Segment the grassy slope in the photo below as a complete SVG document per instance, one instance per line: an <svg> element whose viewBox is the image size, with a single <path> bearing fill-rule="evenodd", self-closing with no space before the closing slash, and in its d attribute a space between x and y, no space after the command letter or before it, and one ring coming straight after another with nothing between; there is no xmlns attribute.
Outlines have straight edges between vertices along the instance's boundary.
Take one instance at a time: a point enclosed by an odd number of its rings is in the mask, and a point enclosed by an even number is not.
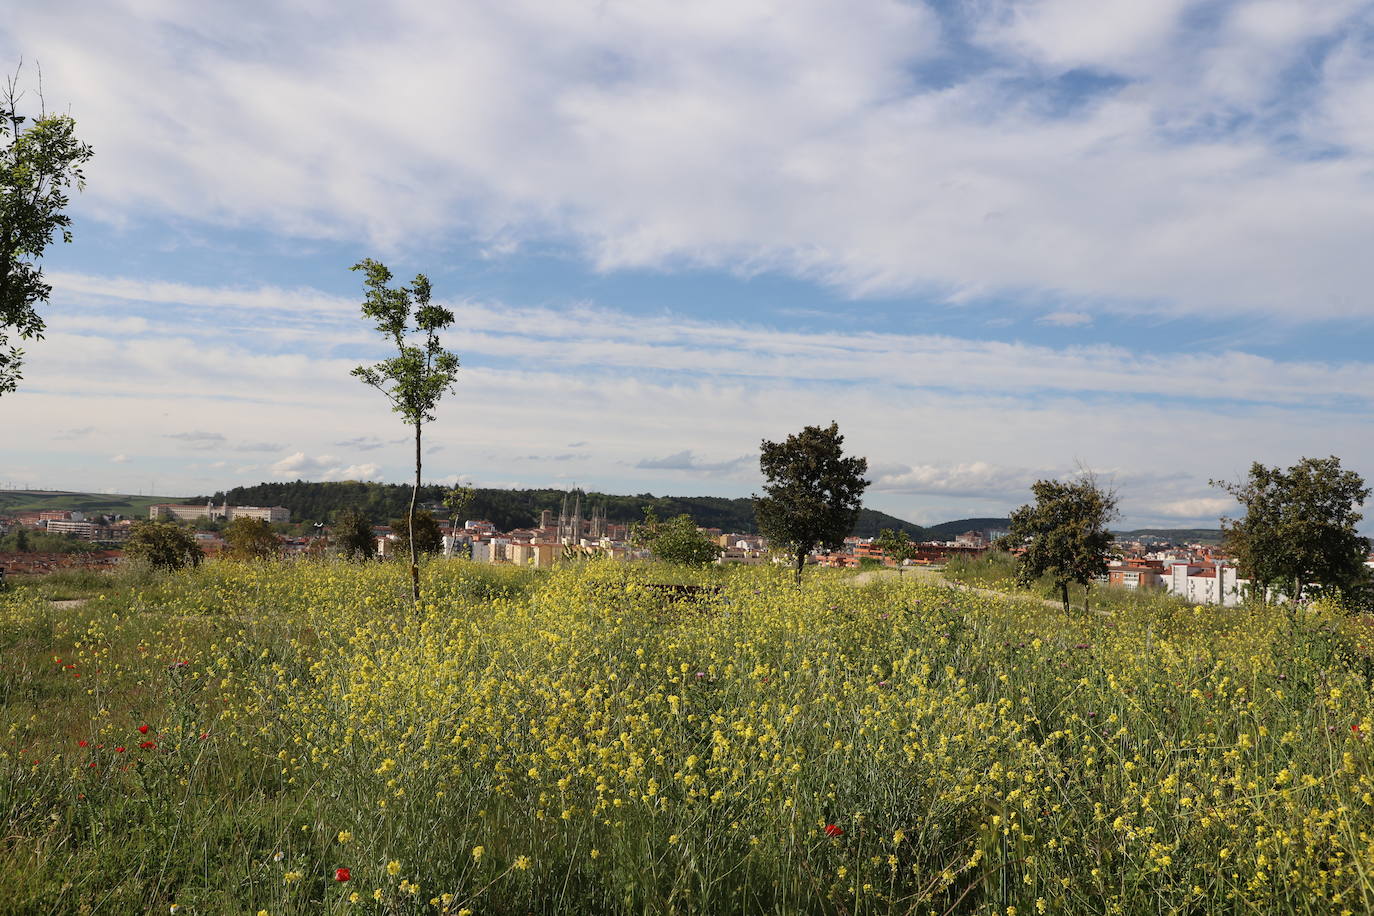
<svg viewBox="0 0 1374 916"><path fill-rule="evenodd" d="M88 493L75 491L22 490L0 490L0 514L13 514L21 512L53 509L60 510L79 510L87 514L119 514L146 519L150 505L158 503L180 501L180 497Z"/></svg>

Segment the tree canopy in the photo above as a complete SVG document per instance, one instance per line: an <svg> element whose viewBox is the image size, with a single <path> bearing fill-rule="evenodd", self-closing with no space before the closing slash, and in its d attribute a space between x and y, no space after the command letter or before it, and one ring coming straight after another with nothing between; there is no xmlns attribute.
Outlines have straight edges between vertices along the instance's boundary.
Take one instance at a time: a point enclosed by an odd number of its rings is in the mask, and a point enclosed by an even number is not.
<svg viewBox="0 0 1374 916"><path fill-rule="evenodd" d="M83 165L94 155L90 146L77 140L72 117L44 112L40 93L37 116L31 119L19 112L23 96L15 75L0 92L0 210L0 395L15 391L20 380L23 351L9 342L11 332L21 340L41 338L46 325L36 308L47 301L52 290L36 263L56 232L64 242L72 241L71 218L65 212L70 186L84 187Z"/></svg>
<svg viewBox="0 0 1374 916"><path fill-rule="evenodd" d="M265 519L246 517L233 518L224 528L223 534L231 555L239 559L265 559L278 555L282 543Z"/></svg>
<svg viewBox="0 0 1374 916"><path fill-rule="evenodd" d="M765 478L764 495L753 498L759 531L776 547L789 553L795 564L796 579L799 585L806 557L814 547L838 549L853 530L860 513L862 496L869 483L864 477L868 466L866 458L844 456L843 439L836 422L828 427L810 426L780 442L761 441L760 468Z"/></svg>
<svg viewBox="0 0 1374 916"><path fill-rule="evenodd" d="M144 562L155 568L173 570L189 566L197 566L203 558L203 553L192 532L174 522L150 521L140 521L135 523L125 546L126 557Z"/></svg>
<svg viewBox="0 0 1374 916"><path fill-rule="evenodd" d="M411 554L412 542L408 533L414 530L414 554L425 553L439 553L442 549L442 532L438 522L428 510L416 510L413 520L413 529L409 523L410 519L400 518L391 520L391 529L396 536L395 549L398 553Z"/></svg>
<svg viewBox="0 0 1374 916"><path fill-rule="evenodd" d="M335 546L346 559L370 559L376 554L376 540L370 520L362 513L355 509L347 509L340 512L334 526Z"/></svg>
<svg viewBox="0 0 1374 916"><path fill-rule="evenodd" d="M452 325L454 318L452 311L431 302L431 283L425 275L417 274L410 286L391 287L392 274L385 264L366 258L350 269L364 272L366 293L362 308L363 315L374 322L375 328L396 350L396 355L372 365L359 365L350 373L384 394L405 423L414 427L414 463L415 475L406 521L413 601L419 601L419 573L416 553L421 534L415 529L417 500L422 481L422 426L433 420L438 401L455 385L459 362L457 355L443 348L438 334Z"/></svg>
<svg viewBox="0 0 1374 916"><path fill-rule="evenodd" d="M704 566L714 562L721 556L722 549L699 528L689 515L683 514L661 522L652 508L646 508L644 521L635 526L634 540L646 547L658 558L673 564L691 566Z"/></svg>
<svg viewBox="0 0 1374 916"><path fill-rule="evenodd" d="M1303 458L1287 470L1254 462L1245 481L1234 483L1212 481L1235 497L1246 512L1240 520L1222 519L1226 546L1237 559L1241 574L1251 580L1258 596L1267 602L1271 589L1298 601L1312 588L1349 594L1368 584L1368 572L1363 564L1371 543L1355 531L1363 515L1357 509L1372 493L1358 473L1342 469L1339 457L1324 458Z"/></svg>
<svg viewBox="0 0 1374 916"><path fill-rule="evenodd" d="M1085 587L1084 610L1088 610L1088 590L1093 579L1106 573L1107 552L1114 538L1107 526L1117 513L1117 496L1099 487L1092 474L1070 481L1038 480L1031 487L1036 503L1024 505L1012 513L1007 542L1025 547L1018 561L1018 577L1024 585L1048 574L1060 591L1065 613L1070 609L1068 585L1077 582Z"/></svg>

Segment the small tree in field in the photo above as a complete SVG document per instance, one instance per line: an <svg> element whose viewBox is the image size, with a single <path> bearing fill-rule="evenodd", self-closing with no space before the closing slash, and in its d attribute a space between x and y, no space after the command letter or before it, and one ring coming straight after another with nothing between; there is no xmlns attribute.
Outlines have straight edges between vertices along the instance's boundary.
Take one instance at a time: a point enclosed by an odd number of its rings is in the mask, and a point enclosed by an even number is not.
<svg viewBox="0 0 1374 916"><path fill-rule="evenodd" d="M231 520L222 533L233 557L241 559L264 559L276 556L280 550L281 542L265 519L241 517Z"/></svg>
<svg viewBox="0 0 1374 916"><path fill-rule="evenodd" d="M645 507L645 522L636 525L633 536L635 542L648 548L657 558L673 564L689 566L705 566L717 561L723 550L696 526L690 515L684 513L665 521L660 521L652 507Z"/></svg>
<svg viewBox="0 0 1374 916"><path fill-rule="evenodd" d="M406 519L393 519L390 523L392 530L397 535L396 546L398 551L414 555L419 553L430 554L439 553L442 549L442 532L438 522L429 511L421 509L415 512L412 523L408 525ZM409 532L413 531L413 540Z"/></svg>
<svg viewBox="0 0 1374 916"><path fill-rule="evenodd" d="M1364 564L1371 542L1357 533L1356 527L1363 517L1357 509L1372 493L1358 473L1341 468L1340 459L1333 456L1323 459L1303 458L1289 469L1269 468L1256 461L1244 483L1211 482L1232 494L1247 511L1241 520L1221 519L1227 548L1236 556L1243 575L1250 578L1261 601L1267 601L1271 588L1299 601L1309 586L1348 594L1368 588L1369 574Z"/></svg>
<svg viewBox="0 0 1374 916"><path fill-rule="evenodd" d="M416 503L421 482L423 424L435 420L434 411L442 396L454 387L459 364L458 356L442 348L438 334L452 325L455 317L450 310L431 303L431 284L423 274L417 275L410 286L389 287L393 275L382 263L366 258L351 268L365 272L366 297L362 307L364 316L374 321L376 329L396 348L397 355L370 366L358 366L351 373L384 394L405 423L414 427L414 451L415 477L406 522L410 562L412 601L419 601L419 575L415 533Z"/></svg>
<svg viewBox="0 0 1374 916"><path fill-rule="evenodd" d="M843 436L839 434L837 422L828 427L810 426L780 442L762 441L760 467L765 478L764 495L753 498L759 530L776 548L787 552L795 562L796 583L800 585L806 557L817 544L831 550L838 549L853 529L860 513L862 496L869 482L863 476L867 470L867 459L842 455Z"/></svg>
<svg viewBox="0 0 1374 916"><path fill-rule="evenodd" d="M337 516L335 527L335 542L342 554L348 559L357 559L370 560L376 553L376 540L371 522L365 515L355 509L346 509Z"/></svg>
<svg viewBox="0 0 1374 916"><path fill-rule="evenodd" d="M904 565L907 561L915 558L917 554L917 546L913 544L905 531L895 531L891 529L882 529L873 543L887 555L895 561L900 577L904 572Z"/></svg>
<svg viewBox="0 0 1374 916"><path fill-rule="evenodd" d="M1070 482L1040 480L1031 485L1036 503L1022 506L1012 513L1008 542L1026 546L1018 562L1018 580L1026 586L1048 573L1060 591L1065 613L1070 611L1069 584L1075 582L1084 586L1084 612L1089 608L1088 593L1092 579L1106 573L1106 553L1114 538L1106 526L1117 514L1115 493L1101 489L1090 473L1078 480Z"/></svg>
<svg viewBox="0 0 1374 916"><path fill-rule="evenodd" d="M135 523L125 546L125 557L140 560L157 569L174 570L189 566L198 566L203 558L203 553L192 532L174 523L154 521L141 521Z"/></svg>
<svg viewBox="0 0 1374 916"><path fill-rule="evenodd" d="M471 487L463 486L456 486L445 494L443 501L445 508L449 510L450 518L451 544L456 543L457 533L463 521L462 517L469 509L475 497L475 492Z"/></svg>

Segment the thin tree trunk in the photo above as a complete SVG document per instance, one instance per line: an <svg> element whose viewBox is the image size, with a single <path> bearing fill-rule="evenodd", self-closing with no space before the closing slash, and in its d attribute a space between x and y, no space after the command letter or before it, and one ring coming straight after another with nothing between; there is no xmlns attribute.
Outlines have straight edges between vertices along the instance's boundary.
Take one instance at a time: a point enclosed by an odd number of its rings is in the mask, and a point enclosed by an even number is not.
<svg viewBox="0 0 1374 916"><path fill-rule="evenodd" d="M1084 583L1084 609L1085 617L1089 612L1089 595L1091 586L1090 583Z"/></svg>
<svg viewBox="0 0 1374 916"><path fill-rule="evenodd" d="M1061 582L1060 586L1061 590L1061 596L1063 605L1063 609L1066 616L1070 615L1070 600L1068 586L1068 582Z"/></svg>
<svg viewBox="0 0 1374 916"><path fill-rule="evenodd" d="M797 553L795 572L795 581L797 586L800 587L802 583L802 573L807 551L803 549L799 549Z"/></svg>
<svg viewBox="0 0 1374 916"><path fill-rule="evenodd" d="M409 507L408 520L411 586L412 598L413 603L419 603L419 577L416 538L414 525L418 493L421 483L421 424L417 422L415 426L415 480Z"/></svg>

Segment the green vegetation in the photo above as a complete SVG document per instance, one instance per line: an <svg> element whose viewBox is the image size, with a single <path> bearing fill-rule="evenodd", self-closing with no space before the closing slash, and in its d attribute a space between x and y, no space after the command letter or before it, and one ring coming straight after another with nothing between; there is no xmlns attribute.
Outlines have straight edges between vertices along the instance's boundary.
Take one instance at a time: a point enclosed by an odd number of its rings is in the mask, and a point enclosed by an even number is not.
<svg viewBox="0 0 1374 916"><path fill-rule="evenodd" d="M189 566L198 566L204 556L192 532L173 522L151 521L142 521L135 524L124 549L127 560L148 565L154 569L170 571Z"/></svg>
<svg viewBox="0 0 1374 916"><path fill-rule="evenodd" d="M867 459L844 455L837 422L826 428L811 425L779 442L761 441L760 468L766 481L763 496L753 497L758 527L776 551L792 556L797 585L801 584L804 565L810 552L817 547L837 551L853 530L860 511L862 495L869 483L865 478Z"/></svg>
<svg viewBox="0 0 1374 916"><path fill-rule="evenodd" d="M1052 607L888 579L867 587L815 570L801 591L781 569L712 569L695 580L719 590L659 590L664 571L651 565L586 563L550 573L436 560L423 567L423 603L412 608L401 567L306 562L212 563L112 590L80 607L54 609L33 592L0 596L0 726L8 735L0 766L0 908L15 912L257 913L749 913L920 914L1364 912L1374 884L1367 869L1374 832L1374 725L1367 624L1330 609L1197 609L1162 603L1071 619ZM699 575L678 566L675 582Z"/></svg>
<svg viewBox="0 0 1374 916"><path fill-rule="evenodd" d="M20 379L23 351L9 344L11 333L21 340L42 338L45 324L36 307L47 302L51 289L37 264L55 234L65 242L72 242L71 218L65 211L70 187L84 188L83 166L94 155L91 147L77 139L73 117L45 111L40 85L36 93L37 111L32 115L21 114L20 105L25 96L16 73L0 91L0 203L0 395L14 391Z"/></svg>
<svg viewBox="0 0 1374 916"><path fill-rule="evenodd" d="M419 601L418 555L422 541L416 525L417 496L422 485L422 432L424 424L433 421L438 402L455 386L459 362L457 355L443 348L438 333L451 327L455 316L450 310L431 302L431 283L425 275L417 274L410 286L391 287L392 274L384 264L366 258L350 269L364 272L366 293L362 308L363 316L373 322L376 330L396 351L396 355L372 365L357 366L351 374L387 397L393 408L414 431L414 481L406 511L404 549L409 554L413 601Z"/></svg>
<svg viewBox="0 0 1374 916"><path fill-rule="evenodd" d="M191 498L184 502L202 504L209 498L218 503L226 499L232 505L283 506L291 510L294 521L332 521L345 509L356 508L378 525L405 513L412 489L408 486L354 481L332 482L297 482L267 482ZM617 495L589 492L583 496L583 506L604 506L610 523L630 525L642 519L644 508L652 508L661 519L688 513L697 525L733 533L757 533L753 503L747 498L655 496L651 494ZM556 489L521 489L515 490L474 488L472 499L464 513L464 518L489 520L502 531L537 526L542 510L558 511L568 491ZM862 509L853 530L857 537L875 536L883 527L901 530L918 540L923 537L922 527L874 510ZM419 504L436 509L443 507L449 488L432 484L419 489Z"/></svg>
<svg viewBox="0 0 1374 916"><path fill-rule="evenodd" d="M236 559L267 559L275 556L281 551L281 542L266 520L248 517L233 518L225 527L223 533L229 553Z"/></svg>
<svg viewBox="0 0 1374 916"><path fill-rule="evenodd" d="M1071 481L1038 480L1031 486L1037 502L1025 505L1013 512L1007 543L1025 546L1018 558L1017 578L1024 586L1048 575L1059 590L1066 615L1070 606L1069 585L1077 583L1084 591L1083 611L1089 611L1088 596L1093 580L1107 573L1106 554L1114 538L1106 526L1116 514L1117 499L1114 493L1102 490L1090 474Z"/></svg>
<svg viewBox="0 0 1374 916"><path fill-rule="evenodd" d="M0 515L12 515L24 512L52 510L77 510L89 515L122 515L126 517L144 519L148 518L150 506L160 503L170 503L183 501L181 497L145 496L122 494L103 494L74 491L28 490L0 490Z"/></svg>
<svg viewBox="0 0 1374 916"><path fill-rule="evenodd" d="M100 549L99 545L72 535L62 534L49 534L45 532L19 528L0 538L0 552L37 553L89 553Z"/></svg>
<svg viewBox="0 0 1374 916"><path fill-rule="evenodd" d="M690 516L684 514L661 522L651 508L645 510L644 520L635 527L633 539L651 551L656 558L671 564L690 566L704 566L715 562L724 551L695 525Z"/></svg>

